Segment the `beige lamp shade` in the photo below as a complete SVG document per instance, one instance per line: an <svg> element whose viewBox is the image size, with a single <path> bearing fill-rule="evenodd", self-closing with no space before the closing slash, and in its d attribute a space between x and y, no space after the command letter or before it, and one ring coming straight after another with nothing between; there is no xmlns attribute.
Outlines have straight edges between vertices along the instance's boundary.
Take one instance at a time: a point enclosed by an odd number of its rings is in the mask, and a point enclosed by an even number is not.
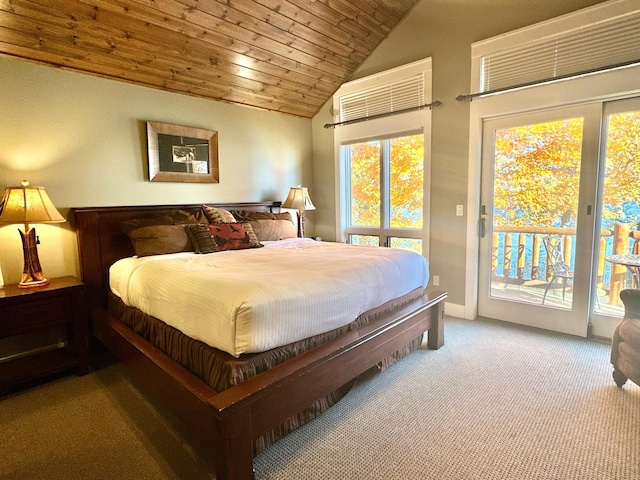
<svg viewBox="0 0 640 480"><path fill-rule="evenodd" d="M6 187L0 206L0 223L15 224L44 223L61 223L67 221L57 210L48 196L44 187L31 187L28 182L23 181L21 186Z"/></svg>
<svg viewBox="0 0 640 480"><path fill-rule="evenodd" d="M297 187L291 187L288 195L285 201L282 205L283 208L297 209L298 227L298 237L304 237L304 214L305 210L316 210L309 196L307 188L299 186Z"/></svg>
<svg viewBox="0 0 640 480"><path fill-rule="evenodd" d="M61 223L67 221L57 210L49 198L44 187L30 187L28 181L23 181L22 186L6 187L0 206L0 223L13 224L24 224L24 233L18 229L22 239L24 259L24 266L22 278L18 285L21 288L28 288L46 286L50 281L44 277L40 263L37 249L38 239L34 228L29 228L29 223Z"/></svg>
<svg viewBox="0 0 640 480"><path fill-rule="evenodd" d="M309 196L307 187L291 187L288 196L285 201L282 205L283 208L287 208L294 209L301 211L310 210L315 210L315 207L312 202Z"/></svg>

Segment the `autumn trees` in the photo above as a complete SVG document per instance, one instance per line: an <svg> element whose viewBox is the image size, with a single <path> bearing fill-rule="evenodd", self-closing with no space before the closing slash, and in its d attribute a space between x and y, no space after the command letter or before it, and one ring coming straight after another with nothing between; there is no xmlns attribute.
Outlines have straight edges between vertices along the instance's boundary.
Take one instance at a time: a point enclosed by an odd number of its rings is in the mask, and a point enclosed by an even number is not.
<svg viewBox="0 0 640 480"><path fill-rule="evenodd" d="M495 142L494 183L494 225L506 226L557 227L575 227L579 192L583 122L582 117L558 121L541 123L496 131ZM609 115L607 121L606 159L604 177L602 218L604 227L616 222L637 224L640 219L640 181L640 112L626 112Z"/></svg>

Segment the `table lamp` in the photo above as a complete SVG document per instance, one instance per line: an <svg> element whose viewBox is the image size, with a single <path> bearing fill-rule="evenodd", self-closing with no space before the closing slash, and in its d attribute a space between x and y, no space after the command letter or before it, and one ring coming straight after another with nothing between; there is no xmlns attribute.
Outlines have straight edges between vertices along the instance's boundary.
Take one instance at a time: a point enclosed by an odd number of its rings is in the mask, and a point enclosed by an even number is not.
<svg viewBox="0 0 640 480"><path fill-rule="evenodd" d="M23 181L21 186L7 187L0 203L0 223L11 224L24 224L24 233L19 229L23 244L24 260L24 267L21 282L17 285L21 288L27 288L43 286L48 284L49 280L44 277L38 257L37 246L38 240L36 236L35 228L30 228L28 223L61 223L67 220L59 213L49 198L44 187L31 187L27 181Z"/></svg>
<svg viewBox="0 0 640 480"><path fill-rule="evenodd" d="M288 196L282 206L284 208L296 209L298 211L297 215L298 225L298 237L304 238L304 214L305 210L316 210L309 196L307 188L299 186L297 187L291 187Z"/></svg>

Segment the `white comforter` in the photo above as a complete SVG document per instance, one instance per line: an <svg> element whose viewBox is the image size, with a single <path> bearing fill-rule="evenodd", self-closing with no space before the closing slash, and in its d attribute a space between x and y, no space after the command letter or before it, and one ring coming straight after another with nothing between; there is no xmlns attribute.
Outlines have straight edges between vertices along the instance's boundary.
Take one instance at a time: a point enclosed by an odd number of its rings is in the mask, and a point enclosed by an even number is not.
<svg viewBox="0 0 640 480"><path fill-rule="evenodd" d="M205 255L186 253L121 259L110 268L110 289L127 304L158 318L189 336L236 356L245 353L263 351L337 328L351 322L360 314L420 287L426 287L429 277L427 261L420 255L403 250L322 242L305 239L290 239L276 242L265 242L265 248L221 252Z"/></svg>

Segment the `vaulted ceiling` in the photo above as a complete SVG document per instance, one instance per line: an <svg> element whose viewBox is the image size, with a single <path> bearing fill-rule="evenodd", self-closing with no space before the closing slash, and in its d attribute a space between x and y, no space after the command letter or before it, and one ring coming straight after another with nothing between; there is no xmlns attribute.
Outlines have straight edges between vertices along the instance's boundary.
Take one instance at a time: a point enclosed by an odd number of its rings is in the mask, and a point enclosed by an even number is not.
<svg viewBox="0 0 640 480"><path fill-rule="evenodd" d="M0 53L53 66L176 92L310 118L325 103L419 0L0 0Z"/></svg>

